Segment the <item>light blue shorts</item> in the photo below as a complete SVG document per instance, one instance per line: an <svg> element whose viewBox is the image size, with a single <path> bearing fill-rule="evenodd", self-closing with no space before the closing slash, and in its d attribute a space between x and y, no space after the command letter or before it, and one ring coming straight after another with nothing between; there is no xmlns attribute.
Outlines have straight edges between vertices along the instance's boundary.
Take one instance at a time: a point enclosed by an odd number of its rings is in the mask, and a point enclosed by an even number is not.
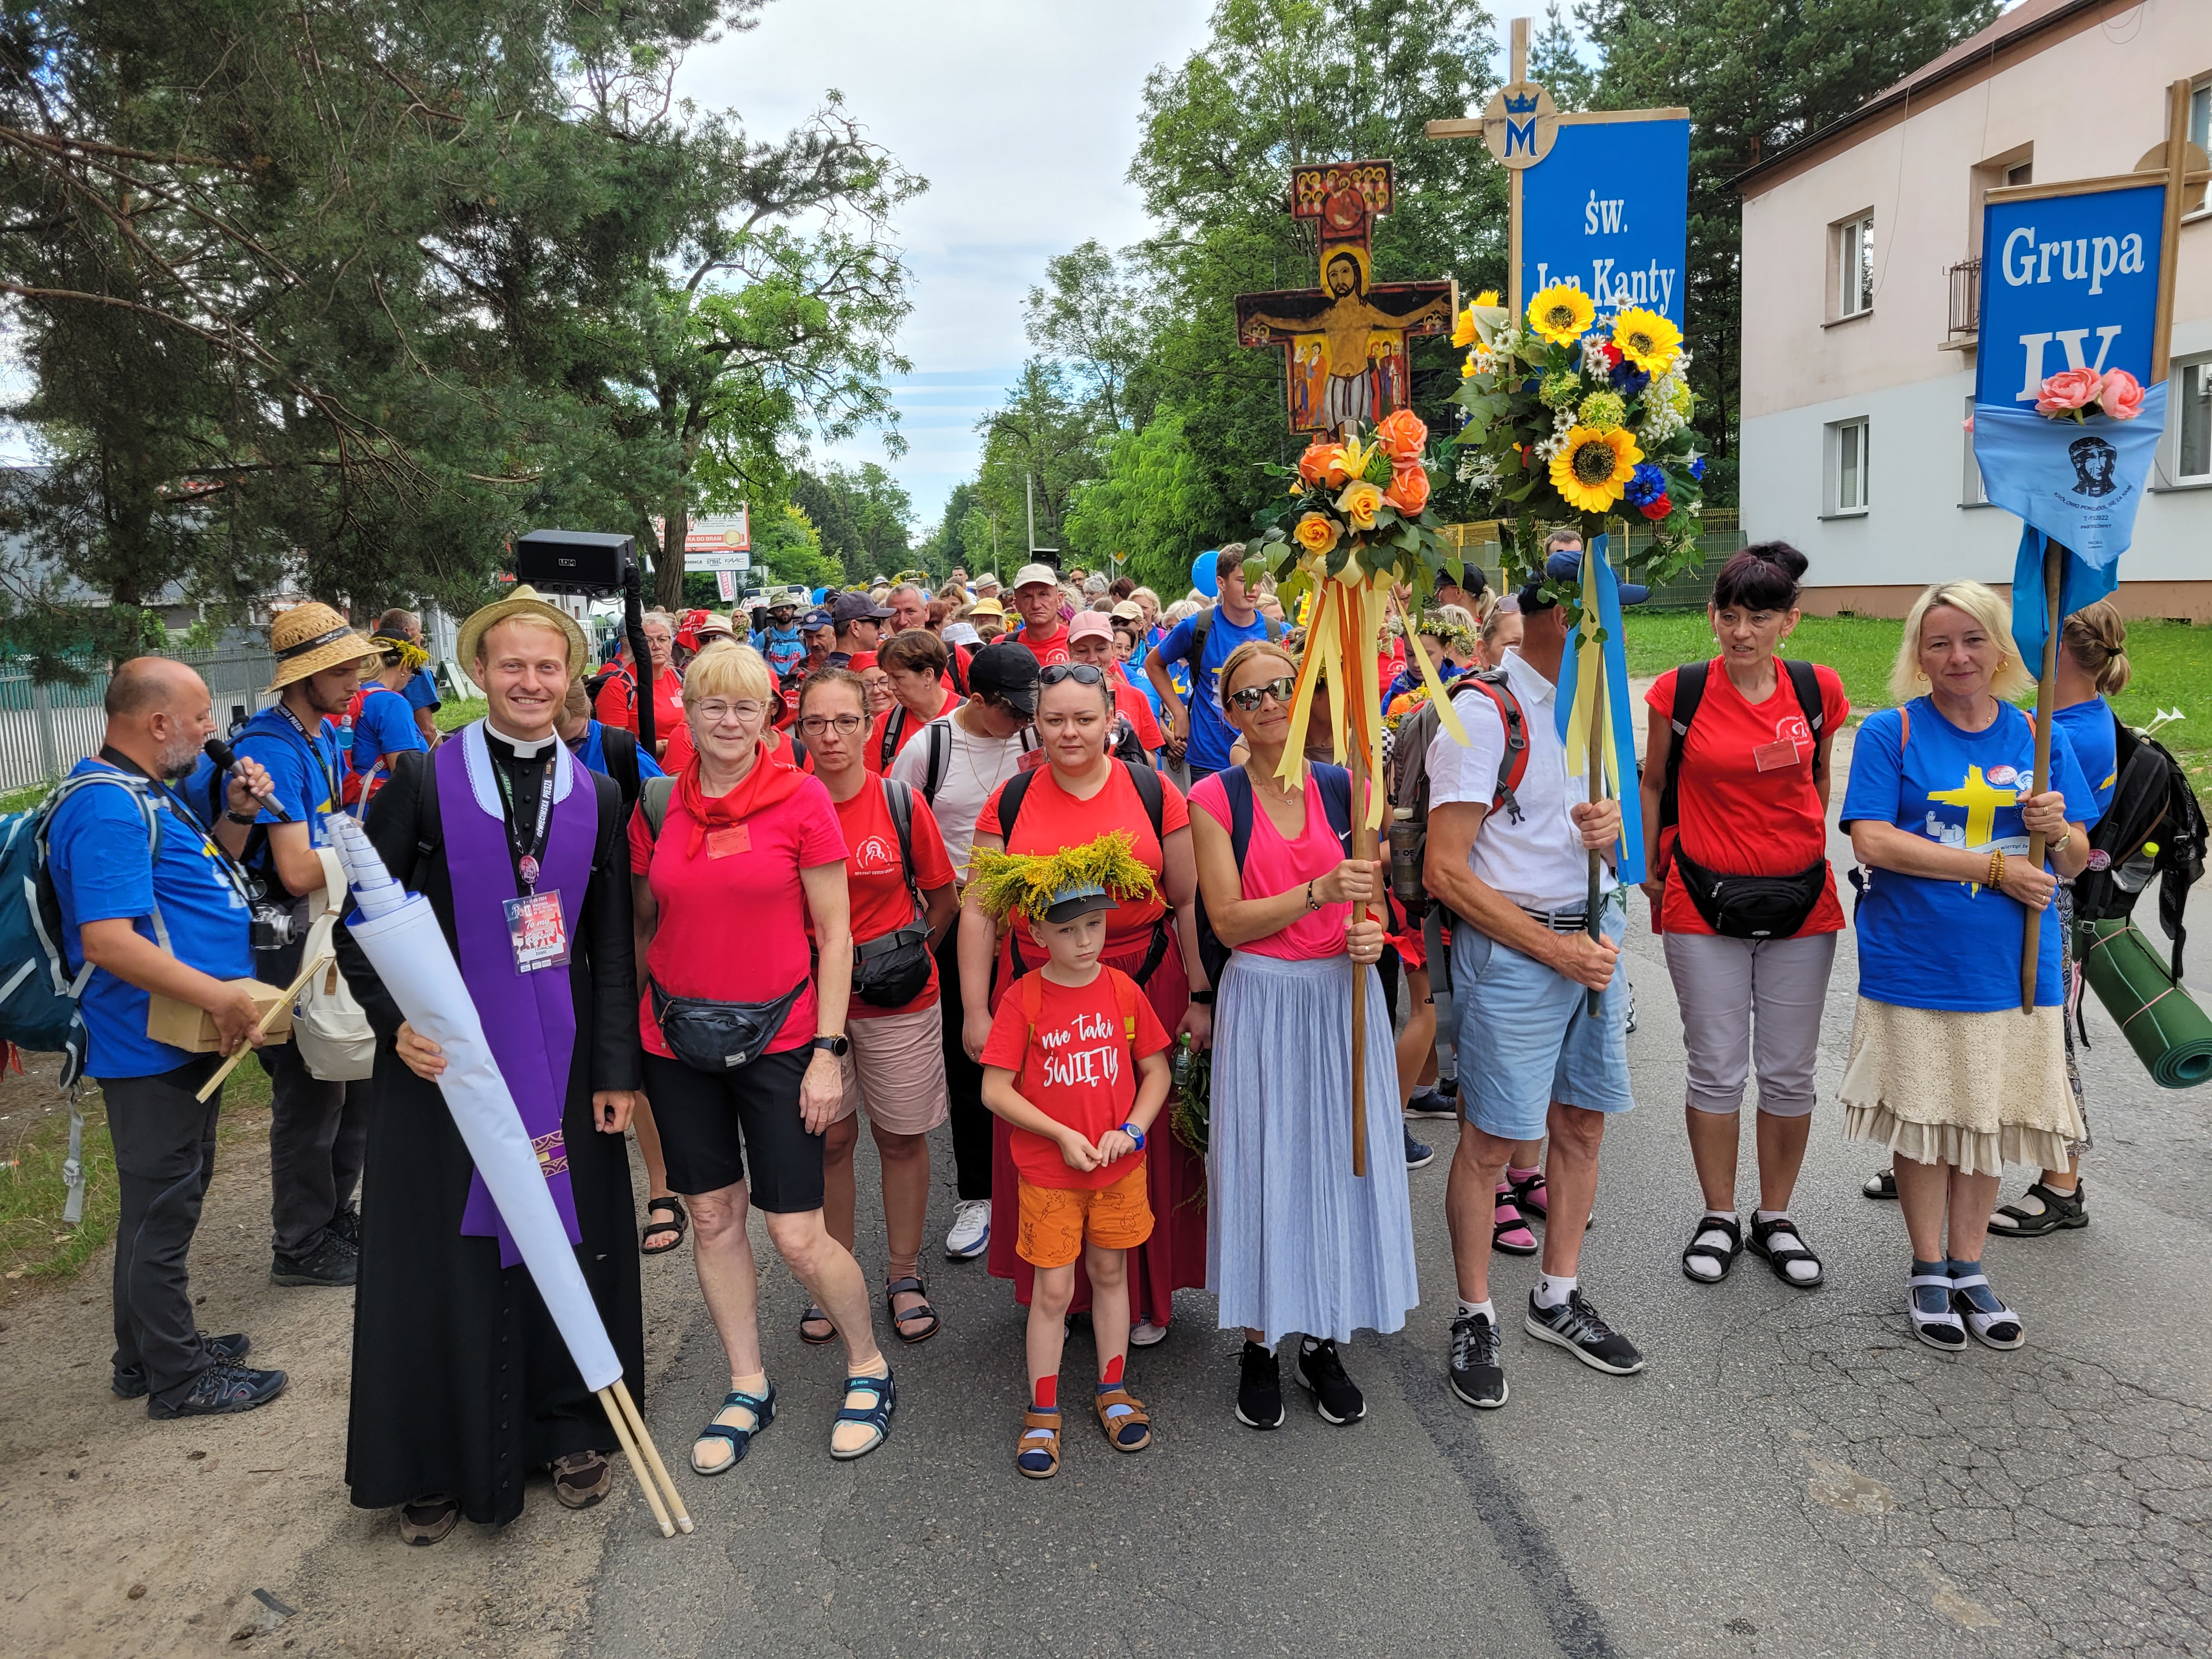
<svg viewBox="0 0 2212 1659"><path fill-rule="evenodd" d="M1544 1134L1552 1101L1609 1114L1632 1109L1626 1047L1626 957L1621 957L1594 1018L1587 1011L1587 988L1462 922L1453 927L1453 993L1458 1013L1459 1083L1468 1121L1498 1139L1534 1139ZM1625 918L1617 906L1608 906L1603 926L1605 935L1618 945L1625 930Z"/></svg>

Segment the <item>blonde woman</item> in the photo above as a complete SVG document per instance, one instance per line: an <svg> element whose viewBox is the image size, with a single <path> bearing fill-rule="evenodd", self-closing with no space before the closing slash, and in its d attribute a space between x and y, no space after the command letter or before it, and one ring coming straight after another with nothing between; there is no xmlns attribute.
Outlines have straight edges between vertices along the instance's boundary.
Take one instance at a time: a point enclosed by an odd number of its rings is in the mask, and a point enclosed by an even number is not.
<svg viewBox="0 0 2212 1659"><path fill-rule="evenodd" d="M1991 1348L2016 1349L2025 1341L2024 1324L1993 1291L1980 1261L2003 1163L2064 1169L2085 1129L2064 1066L2058 918L2051 908L2058 881L2086 867L2091 794L2063 728L2051 733L2050 789L2033 792L2035 736L2030 720L2008 701L2031 684L2011 643L2009 607L1985 586L1961 581L1927 588L1908 614L1890 688L1903 706L1875 713L1859 730L1840 818L1869 876L1856 915L1860 982L1849 1066L1841 1089L1847 1135L1887 1147L1913 1251L1907 1304L1914 1334L1932 1346L1956 1352L1972 1338ZM2027 912L2041 914L2033 1012L2020 1015L2024 921ZM2046 866L2030 864L2027 850L2032 836L2045 836Z"/></svg>

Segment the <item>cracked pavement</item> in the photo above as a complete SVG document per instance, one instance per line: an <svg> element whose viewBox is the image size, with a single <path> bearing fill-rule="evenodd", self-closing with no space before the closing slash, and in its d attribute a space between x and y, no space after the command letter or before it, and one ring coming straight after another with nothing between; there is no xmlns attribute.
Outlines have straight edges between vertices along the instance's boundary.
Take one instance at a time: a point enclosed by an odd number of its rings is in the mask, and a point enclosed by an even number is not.
<svg viewBox="0 0 2212 1659"><path fill-rule="evenodd" d="M938 1253L951 1206L949 1146L940 1132L924 1274L947 1327L933 1342L893 1353L902 1400L890 1443L853 1466L827 1458L839 1351L802 1347L794 1328L805 1296L779 1264L764 1274L764 1335L780 1417L734 1474L706 1481L684 1467L690 1438L726 1388L719 1347L695 1297L677 1359L653 1381L645 1411L699 1525L695 1536L662 1541L627 1479L607 1505L608 1545L574 1655L1282 1652L1611 1656L2170 1656L2212 1654L2212 1344L2203 1263L2212 1257L2212 1093L2159 1091L2093 1000L2084 1077L2097 1146L2085 1164L2092 1226L2037 1241L1991 1240L1988 1270L2028 1328L2023 1350L1942 1355L1911 1340L1902 1311L1907 1249L1897 1209L1859 1194L1877 1155L1840 1139L1834 1098L1850 1034L1856 957L1846 932L1824 1023L1819 1115L1794 1212L1828 1268L1825 1289L1793 1291L1747 1253L1717 1287L1686 1281L1677 1261L1698 1206L1681 1126L1681 1046L1674 996L1639 896L1628 942L1641 1021L1630 1045L1638 1109L1609 1131L1582 1282L1651 1361L1640 1377L1608 1378L1525 1336L1512 1310L1534 1279L1534 1262L1498 1257L1493 1274L1513 1394L1504 1410L1477 1414L1449 1395L1442 1369L1454 1297L1442 1201L1455 1125L1416 1124L1438 1158L1411 1177L1424 1301L1403 1331L1345 1351L1370 1407L1364 1424L1333 1430L1287 1380L1285 1428L1258 1435L1232 1418L1237 1336L1213 1330L1210 1297L1186 1291L1170 1340L1132 1357L1130 1382L1155 1414L1156 1444L1139 1456L1116 1456L1080 1411L1088 1338L1071 1339L1063 1375L1071 1405L1060 1476L1030 1483L1010 1467L1022 1397L1022 1316L1006 1285ZM868 1219L874 1163L862 1137L861 1256L872 1283L881 1274L881 1214ZM2212 991L2212 920L2201 913L2190 977ZM1741 1205L1755 1201L1747 1144Z"/></svg>

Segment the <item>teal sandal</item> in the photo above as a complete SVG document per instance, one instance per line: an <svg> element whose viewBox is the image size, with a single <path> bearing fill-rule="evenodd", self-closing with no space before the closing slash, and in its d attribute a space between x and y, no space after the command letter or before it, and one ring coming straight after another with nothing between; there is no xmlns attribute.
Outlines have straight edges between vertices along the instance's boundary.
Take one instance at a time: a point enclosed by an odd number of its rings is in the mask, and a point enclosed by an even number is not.
<svg viewBox="0 0 2212 1659"><path fill-rule="evenodd" d="M763 1397L734 1389L726 1395L711 1421L696 1436L690 1462L696 1474L710 1477L726 1473L744 1461L751 1439L774 1421L776 1391L772 1382ZM732 1455L727 1461L714 1466L702 1465L698 1457L698 1444L712 1439L726 1440L732 1446ZM749 1411L755 1419L750 1428L719 1422L721 1413L735 1407Z"/></svg>
<svg viewBox="0 0 2212 1659"><path fill-rule="evenodd" d="M885 1443L897 1395L892 1376L888 1371L881 1377L861 1375L848 1375L845 1381L845 1392L867 1394L874 1403L866 1407L844 1407L837 1413L834 1424L848 1422L866 1425L873 1430L875 1437L850 1450L839 1450L833 1443L830 1455L838 1461L851 1461L865 1455Z"/></svg>

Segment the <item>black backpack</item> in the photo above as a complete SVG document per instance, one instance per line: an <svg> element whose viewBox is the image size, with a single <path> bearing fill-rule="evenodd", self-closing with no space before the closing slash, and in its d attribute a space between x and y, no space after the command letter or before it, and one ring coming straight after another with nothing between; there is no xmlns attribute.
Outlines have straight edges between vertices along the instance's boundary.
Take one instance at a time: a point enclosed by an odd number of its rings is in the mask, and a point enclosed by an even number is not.
<svg viewBox="0 0 2212 1659"><path fill-rule="evenodd" d="M951 750L951 732L947 723L951 716L941 716L925 726L919 735L927 744L925 776L921 790L925 800L933 806L947 775ZM1022 751L1027 754L1036 747L1034 726L1024 724L1020 732ZM890 762L884 761L884 769L887 774Z"/></svg>
<svg viewBox="0 0 2212 1659"><path fill-rule="evenodd" d="M609 776L616 782L621 793L626 816L635 805L640 792L641 769L638 763L639 750L637 736L628 729L601 725L602 748Z"/></svg>
<svg viewBox="0 0 2212 1659"><path fill-rule="evenodd" d="M2208 835L2206 817L2182 767L2162 744L2145 733L2116 721L2116 781L2110 804L2089 835L2094 866L2100 854L2103 866L2087 869L2074 882L2073 902L2076 930L2086 930L2092 922L2129 918L2139 896L2154 872L2160 877L2159 910L2160 927L2172 942L2171 976L2179 981L2185 936L2183 917L2190 887L2203 874Z"/></svg>
<svg viewBox="0 0 2212 1659"><path fill-rule="evenodd" d="M1147 766L1121 760L1135 787L1155 836L1164 845L1164 786L1158 772ZM1002 844L1009 844L1023 804L1037 773L1033 769L1018 772L1000 787L998 816ZM1140 988L1146 984L1165 955L1173 912L1169 906L1156 922L1146 957L1133 978ZM1012 964L1017 977L1029 970L1021 952L1018 930L1009 930Z"/></svg>
<svg viewBox="0 0 2212 1659"><path fill-rule="evenodd" d="M1325 763L1313 763L1310 769L1324 811L1346 857L1351 857L1352 816L1350 774L1346 769ZM1217 774L1224 787L1231 812L1231 840L1235 863L1241 871L1248 855L1254 823L1255 799L1249 774L1243 766L1234 766ZM1218 988L1231 951L1213 933L1200 890L1194 919L1200 959L1209 983Z"/></svg>
<svg viewBox="0 0 2212 1659"><path fill-rule="evenodd" d="M1676 672L1676 684L1670 723L1672 733L1661 800L1660 819L1656 830L1663 830L1678 823L1678 781L1686 737L1702 699L1711 664L1710 659L1680 666ZM1823 701L1814 665L1807 661L1778 659L1795 693L1815 748L1815 777L1819 776L1818 746L1825 724Z"/></svg>

